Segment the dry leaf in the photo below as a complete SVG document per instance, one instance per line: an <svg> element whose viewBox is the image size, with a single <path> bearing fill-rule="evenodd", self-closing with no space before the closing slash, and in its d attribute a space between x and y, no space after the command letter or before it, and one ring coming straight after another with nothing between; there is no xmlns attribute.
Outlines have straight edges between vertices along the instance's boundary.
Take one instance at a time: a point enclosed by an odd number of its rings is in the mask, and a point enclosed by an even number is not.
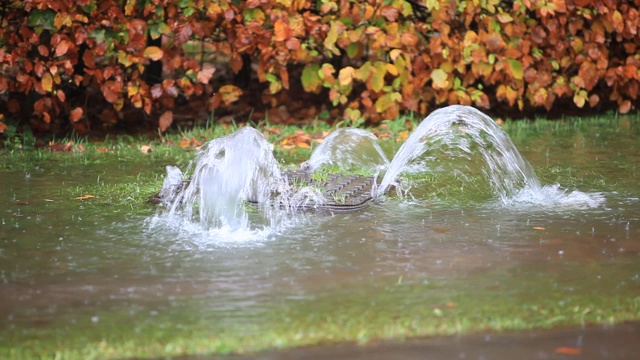
<svg viewBox="0 0 640 360"><path fill-rule="evenodd" d="M534 226L533 229L538 230L545 230L545 227L539 226Z"/></svg>
<svg viewBox="0 0 640 360"><path fill-rule="evenodd" d="M565 355L579 355L581 354L581 350L580 348L572 347L559 347L555 349L555 353Z"/></svg>
<svg viewBox="0 0 640 360"><path fill-rule="evenodd" d="M95 198L95 195L88 194L86 195L80 196L75 198L75 200L84 200L88 199Z"/></svg>
<svg viewBox="0 0 640 360"><path fill-rule="evenodd" d="M140 147L140 151L144 153L151 153L153 151L151 147L152 146L147 145L143 145Z"/></svg>

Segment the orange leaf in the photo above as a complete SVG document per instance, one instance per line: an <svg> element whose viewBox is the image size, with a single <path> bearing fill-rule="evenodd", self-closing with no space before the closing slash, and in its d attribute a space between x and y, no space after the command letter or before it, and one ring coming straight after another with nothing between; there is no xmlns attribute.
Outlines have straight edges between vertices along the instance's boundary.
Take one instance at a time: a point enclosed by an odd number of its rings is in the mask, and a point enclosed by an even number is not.
<svg viewBox="0 0 640 360"><path fill-rule="evenodd" d="M539 226L534 226L533 229L538 230L545 230L545 227Z"/></svg>
<svg viewBox="0 0 640 360"><path fill-rule="evenodd" d="M159 126L160 132L164 132L165 131L169 128L173 121L173 112L170 110L166 110L159 118Z"/></svg>
<svg viewBox="0 0 640 360"><path fill-rule="evenodd" d="M149 46L144 50L143 55L143 56L152 60L156 61L160 60L163 56L163 50L156 46Z"/></svg>
<svg viewBox="0 0 640 360"><path fill-rule="evenodd" d="M292 36L292 31L288 24L281 18L277 20L276 20L274 24L274 40L277 41L282 41L286 40Z"/></svg>
<svg viewBox="0 0 640 360"><path fill-rule="evenodd" d="M572 347L559 347L555 349L555 353L565 355L579 355L581 354L581 350L580 348Z"/></svg>
<svg viewBox="0 0 640 360"><path fill-rule="evenodd" d="M94 198L97 196L88 194L87 195L79 196L74 199L77 200L84 200Z"/></svg>
<svg viewBox="0 0 640 360"><path fill-rule="evenodd" d="M43 90L47 91L45 92L50 92L52 91L53 83L53 78L50 73L46 72L42 78L41 83Z"/></svg>
<svg viewBox="0 0 640 360"><path fill-rule="evenodd" d="M310 145L308 143L300 141L300 142L295 143L297 144L295 145L300 148L306 148L306 149L310 148Z"/></svg>
<svg viewBox="0 0 640 360"><path fill-rule="evenodd" d="M61 90L57 90L56 93L56 95L61 102L65 102L66 98L66 94Z"/></svg>
<svg viewBox="0 0 640 360"><path fill-rule="evenodd" d="M8 126L1 121L0 122L0 134L4 133L8 128Z"/></svg>
<svg viewBox="0 0 640 360"><path fill-rule="evenodd" d="M619 111L621 114L625 114L629 112L631 109L631 104L630 100L624 100L619 106Z"/></svg>
<svg viewBox="0 0 640 360"><path fill-rule="evenodd" d="M83 109L80 107L76 107L75 109L71 110L69 117L70 121L74 123L75 122L76 122L82 117L83 113Z"/></svg>
<svg viewBox="0 0 640 360"><path fill-rule="evenodd" d="M352 83L352 78L355 71L355 70L352 66L347 66L339 71L338 79L341 86L346 86Z"/></svg>
<svg viewBox="0 0 640 360"><path fill-rule="evenodd" d="M66 40L61 40L56 47L55 51L56 53L56 57L58 57L62 56L67 53L68 50L70 45L72 45L70 41Z"/></svg>

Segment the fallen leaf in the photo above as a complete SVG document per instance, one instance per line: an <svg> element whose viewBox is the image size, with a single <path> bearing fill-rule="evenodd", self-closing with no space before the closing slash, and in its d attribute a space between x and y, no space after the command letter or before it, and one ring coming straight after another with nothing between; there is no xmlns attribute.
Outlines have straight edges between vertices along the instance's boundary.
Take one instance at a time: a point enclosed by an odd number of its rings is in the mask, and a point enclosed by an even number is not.
<svg viewBox="0 0 640 360"><path fill-rule="evenodd" d="M104 153L108 152L108 150L107 149L103 147L100 147L96 149L97 152Z"/></svg>
<svg viewBox="0 0 640 360"><path fill-rule="evenodd" d="M0 122L0 134L4 133L8 128L8 126L1 121Z"/></svg>
<svg viewBox="0 0 640 360"><path fill-rule="evenodd" d="M534 226L533 229L538 230L544 230L547 228L540 226Z"/></svg>
<svg viewBox="0 0 640 360"><path fill-rule="evenodd" d="M555 349L555 353L565 355L579 355L581 354L581 350L580 348L572 347L559 347Z"/></svg>
<svg viewBox="0 0 640 360"><path fill-rule="evenodd" d="M76 197L75 200L84 200L93 198L97 197L95 195L87 194L85 195Z"/></svg>
<svg viewBox="0 0 640 360"><path fill-rule="evenodd" d="M300 141L300 142L295 143L297 144L295 145L300 148L305 148L307 149L311 147L308 143Z"/></svg>
<svg viewBox="0 0 640 360"><path fill-rule="evenodd" d="M144 153L151 153L153 151L151 147L152 146L147 145L143 145L140 147L140 151Z"/></svg>
<svg viewBox="0 0 640 360"><path fill-rule="evenodd" d="M397 138L396 137L396 142L401 142L406 141L409 135L409 131L405 130L399 132Z"/></svg>

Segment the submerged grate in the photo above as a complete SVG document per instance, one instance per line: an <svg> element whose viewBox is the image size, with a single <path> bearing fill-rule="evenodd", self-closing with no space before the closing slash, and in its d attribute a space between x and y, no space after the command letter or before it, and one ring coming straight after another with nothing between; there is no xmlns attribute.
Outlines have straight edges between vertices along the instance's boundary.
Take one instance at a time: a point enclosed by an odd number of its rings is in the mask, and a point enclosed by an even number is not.
<svg viewBox="0 0 640 360"><path fill-rule="evenodd" d="M372 193L372 189L375 183L376 178L353 174L329 174L325 180L312 179L306 171L293 171L285 173L290 186L298 187L307 186L317 187L321 191L324 198L323 203L317 203L310 201L304 204L303 208L312 208L327 209L335 211L347 211L356 210L362 208L373 198Z"/></svg>
<svg viewBox="0 0 640 360"><path fill-rule="evenodd" d="M312 198L297 207L307 209L316 209L342 212L343 211L353 211L363 208L373 197L372 193L373 187L376 182L376 178L372 176L367 176L352 174L330 174L324 179L320 180L312 178L306 171L300 170L286 172L284 175L287 179L287 183L294 188L301 188L306 186L315 187L322 193L323 201L317 204ZM152 195L149 199L150 203L157 204L165 203L166 198L160 193ZM189 181L184 181L174 189L170 193L175 194L188 186ZM171 194L167 195L171 198Z"/></svg>

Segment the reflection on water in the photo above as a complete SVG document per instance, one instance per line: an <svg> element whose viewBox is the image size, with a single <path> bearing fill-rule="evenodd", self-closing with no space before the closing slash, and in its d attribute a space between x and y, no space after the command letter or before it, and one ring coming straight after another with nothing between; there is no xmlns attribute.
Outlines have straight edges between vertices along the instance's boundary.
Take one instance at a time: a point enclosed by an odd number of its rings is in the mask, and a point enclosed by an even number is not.
<svg viewBox="0 0 640 360"><path fill-rule="evenodd" d="M636 179L639 159L624 154L639 152L638 134L616 135L617 142L596 143L598 157L607 155L607 162L583 162L570 174L571 186L602 194L606 201L591 207L508 207L491 202L451 206L445 198L435 204L419 198L387 198L360 211L342 214L320 213L291 213L288 227L268 235L231 242L212 242L210 236L168 228L148 228L145 215L124 216L110 212L107 203L102 207L88 206L57 197L61 179L34 171L27 182L23 172L0 173L0 199L0 345L25 346L37 339L83 339L98 342L105 337L117 339L118 334L161 332L156 336L170 338L174 332L204 330L214 333L233 330L254 336L299 317L313 319L337 312L344 305L356 314L360 301L369 308L402 314L403 308L419 302L429 306L447 301L452 297L488 298L494 294L505 294L511 302L533 307L552 298L600 297L635 298L640 281L640 212ZM554 178L550 167L567 166L565 150L557 147L553 136L522 147L536 169L541 168L545 179L563 184L563 172ZM106 171L102 165L85 169L87 182ZM605 181L591 183L585 178L594 174ZM598 142L610 135L604 130L598 133ZM403 286L401 294L388 290L394 286Z"/></svg>

